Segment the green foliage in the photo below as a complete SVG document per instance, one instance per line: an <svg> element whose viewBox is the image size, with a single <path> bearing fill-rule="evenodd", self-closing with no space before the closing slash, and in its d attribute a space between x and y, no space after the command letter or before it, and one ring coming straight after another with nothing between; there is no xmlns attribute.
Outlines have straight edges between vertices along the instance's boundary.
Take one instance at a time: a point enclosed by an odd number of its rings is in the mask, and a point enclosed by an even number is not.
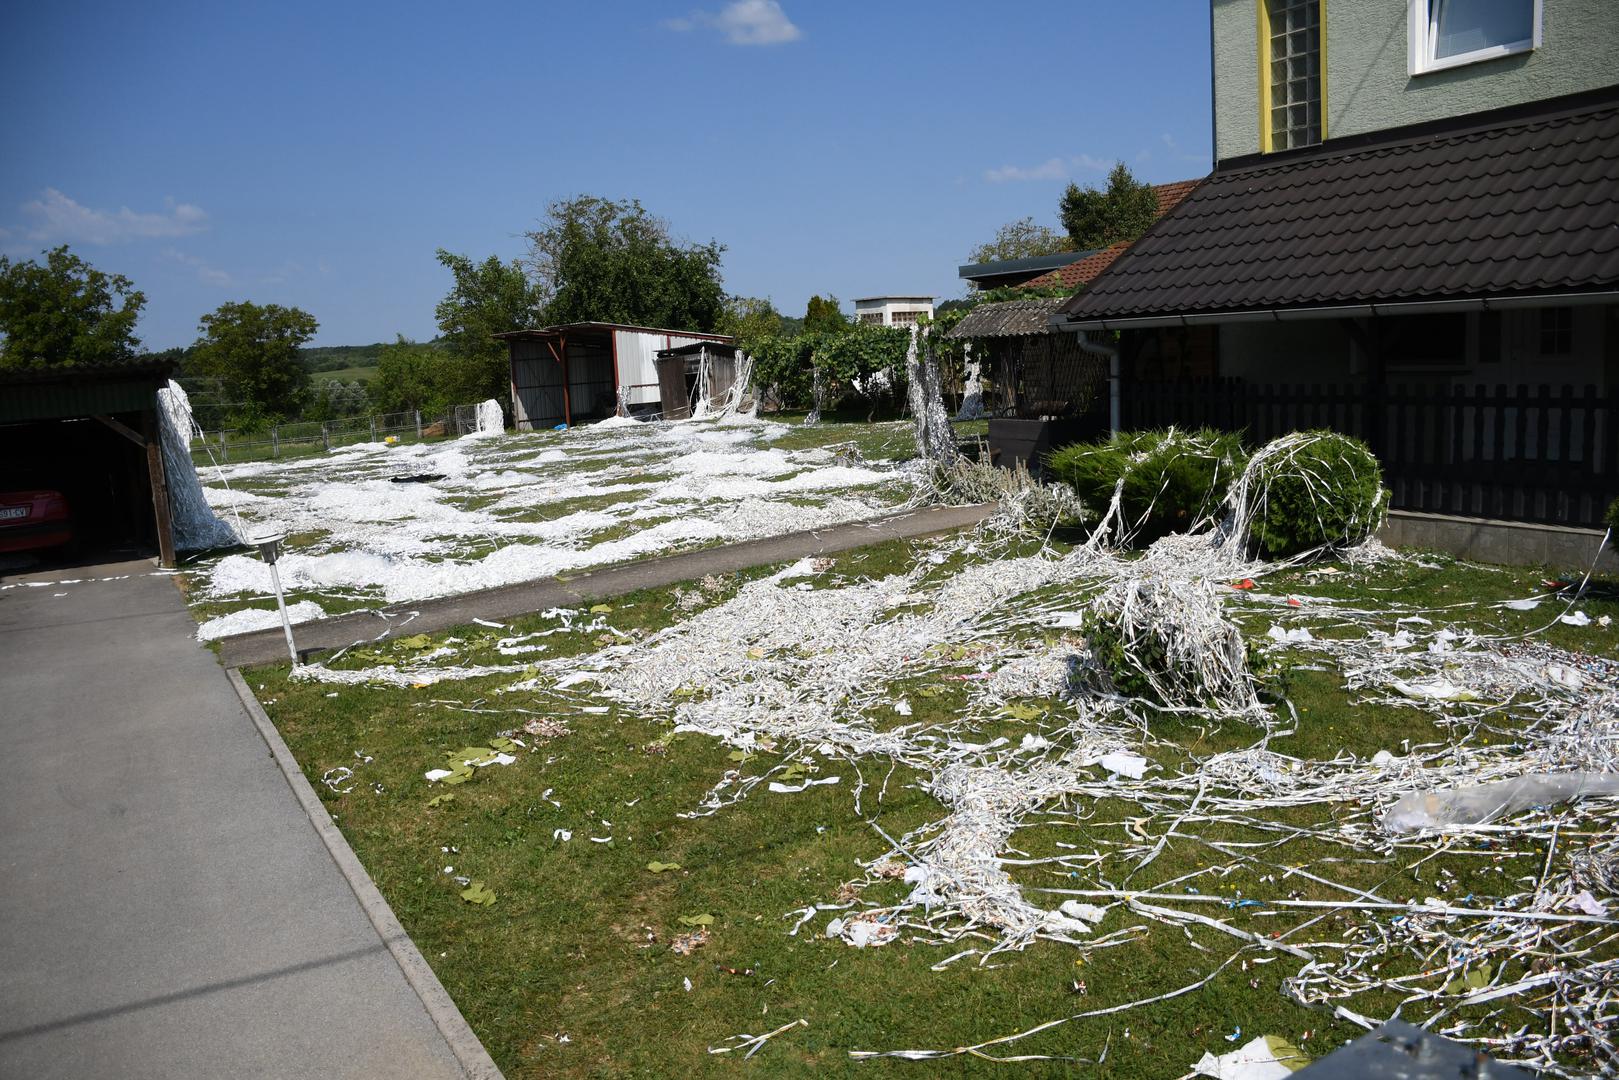
<svg viewBox="0 0 1619 1080"><path fill-rule="evenodd" d="M836 297L829 294L825 299L818 295L812 296L807 304L806 313L802 321L802 331L808 333L839 333L849 328L850 320L843 314L840 303Z"/></svg>
<svg viewBox="0 0 1619 1080"><path fill-rule="evenodd" d="M1157 217L1158 201L1153 186L1136 180L1121 161L1110 172L1106 189L1082 188L1070 183L1060 201L1061 219L1073 250L1087 251L1106 247L1117 242L1134 240L1147 230Z"/></svg>
<svg viewBox="0 0 1619 1080"><path fill-rule="evenodd" d="M1102 442L1070 445L1052 452L1047 465L1054 478L1072 487L1093 516L1100 517L1110 504L1119 481L1122 477L1120 526L1141 544L1174 532L1186 531L1219 508L1245 460L1238 436L1205 429L1194 432L1172 430L1122 433Z"/></svg>
<svg viewBox="0 0 1619 1080"><path fill-rule="evenodd" d="M778 335L765 337L753 342L747 349L753 358L755 386L773 388L776 401L784 408L802 408L811 404L813 385L813 372L804 334L790 336Z"/></svg>
<svg viewBox="0 0 1619 1080"><path fill-rule="evenodd" d="M719 327L719 332L737 337L744 350L751 354L753 345L768 338L779 336L783 333L783 318L768 298L759 298L736 296L727 299L724 312Z"/></svg>
<svg viewBox="0 0 1619 1080"><path fill-rule="evenodd" d="M839 330L832 332L807 331L794 336L769 336L756 340L749 349L754 359L754 376L757 386L774 388L776 398L784 408L811 406L818 371L824 407L833 408L852 396L865 401L873 412L903 396L907 387L906 357L911 333L904 328L844 322Z"/></svg>
<svg viewBox="0 0 1619 1080"><path fill-rule="evenodd" d="M1251 523L1251 535L1267 558L1284 558L1317 548L1340 548L1361 542L1381 525L1385 503L1380 463L1361 440L1329 431L1311 431L1271 444L1256 454L1253 481L1260 498ZM1290 447L1283 452L1276 452L1278 446Z"/></svg>
<svg viewBox="0 0 1619 1080"><path fill-rule="evenodd" d="M364 415L370 411L370 401L367 385L360 381L346 382L336 379L318 381L313 387L301 415L302 420L321 422Z"/></svg>
<svg viewBox="0 0 1619 1080"><path fill-rule="evenodd" d="M44 252L44 265L32 260L14 263L0 255L0 368L57 367L105 363L132 357L139 343L132 333L146 298L126 276L101 272L71 253L66 245Z"/></svg>
<svg viewBox="0 0 1619 1080"><path fill-rule="evenodd" d="M724 246L717 243L681 245L671 240L667 223L647 213L638 200L616 201L591 195L551 203L541 229L526 233L531 245L529 259L544 324L556 324L591 320L706 332L715 331L724 316L727 301L719 270Z"/></svg>
<svg viewBox="0 0 1619 1080"><path fill-rule="evenodd" d="M378 356L385 343L379 342L367 345L307 347L299 349L300 362L312 374L356 368L375 368Z"/></svg>
<svg viewBox="0 0 1619 1080"><path fill-rule="evenodd" d="M504 411L510 413L510 375L509 350L505 343L494 339L496 334L535 326L540 295L518 262L503 263L494 255L477 264L468 257L438 249L435 257L452 275L452 288L434 309L444 348L461 369L454 381L462 398L450 404L468 404L493 398L501 402Z"/></svg>
<svg viewBox="0 0 1619 1080"><path fill-rule="evenodd" d="M412 342L401 336L396 342L382 347L376 374L367 387L372 408L378 412L398 412L418 410L425 416L442 416L456 406L486 400L492 395L483 392L482 371L436 345Z"/></svg>
<svg viewBox="0 0 1619 1080"><path fill-rule="evenodd" d="M1030 216L1002 225L991 241L973 248L968 257L968 263L985 263L1043 256L1071 250L1069 238L1065 234L1038 223Z"/></svg>
<svg viewBox="0 0 1619 1080"><path fill-rule="evenodd" d="M1603 520L1607 528L1619 533L1619 499L1616 499L1608 508Z"/></svg>
<svg viewBox="0 0 1619 1080"><path fill-rule="evenodd" d="M226 303L200 320L201 337L191 349L191 368L198 374L217 379L226 401L231 402L230 421L237 426L251 429L298 413L307 397L310 378L299 357L299 348L319 329L316 318L303 310L273 304L262 306L247 301Z"/></svg>
<svg viewBox="0 0 1619 1080"><path fill-rule="evenodd" d="M905 393L907 382L906 360L911 334L906 328L867 324L847 323L841 331L823 334L812 344L816 365L820 369L826 403L835 403L853 394L874 405Z"/></svg>

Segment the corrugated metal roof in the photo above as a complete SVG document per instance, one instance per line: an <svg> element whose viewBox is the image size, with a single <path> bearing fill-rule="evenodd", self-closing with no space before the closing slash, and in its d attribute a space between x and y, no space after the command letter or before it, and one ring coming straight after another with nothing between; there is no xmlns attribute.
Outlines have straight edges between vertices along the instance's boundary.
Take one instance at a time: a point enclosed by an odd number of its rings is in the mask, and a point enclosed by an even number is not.
<svg viewBox="0 0 1619 1080"><path fill-rule="evenodd" d="M1313 308L1612 289L1619 276L1619 87L1578 101L1548 102L1540 114L1490 122L1489 116L1464 118L1448 131L1389 132L1385 141L1355 143L1216 171L1061 310L1073 322Z"/></svg>
<svg viewBox="0 0 1619 1080"><path fill-rule="evenodd" d="M566 324L560 324L538 328L503 332L492 335L496 340L530 339L550 337L563 332L579 330L619 330L693 338L730 343L736 340L733 336L720 334L668 328L658 328L598 321L583 321Z"/></svg>
<svg viewBox="0 0 1619 1080"><path fill-rule="evenodd" d="M1050 318L1064 302L1063 296L1024 300L1013 300L979 305L966 315L946 336L952 339L1007 337L1038 335L1050 332Z"/></svg>
<svg viewBox="0 0 1619 1080"><path fill-rule="evenodd" d="M171 360L139 355L122 361L66 367L33 367L0 369L0 424L152 410L156 405L155 392L166 382L175 365Z"/></svg>

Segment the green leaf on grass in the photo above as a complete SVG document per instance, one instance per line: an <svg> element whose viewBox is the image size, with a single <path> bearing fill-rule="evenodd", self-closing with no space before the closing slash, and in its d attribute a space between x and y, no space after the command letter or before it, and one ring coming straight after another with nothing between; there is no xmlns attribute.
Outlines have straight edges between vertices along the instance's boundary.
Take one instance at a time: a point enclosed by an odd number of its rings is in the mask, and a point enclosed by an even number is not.
<svg viewBox="0 0 1619 1080"><path fill-rule="evenodd" d="M744 762L751 759L754 755L750 752L745 750L734 750L728 754L728 759L735 762Z"/></svg>
<svg viewBox="0 0 1619 1080"><path fill-rule="evenodd" d="M1279 1036L1268 1035L1263 1037L1266 1047L1278 1063L1291 1071L1298 1071L1310 1063L1310 1057L1298 1048Z"/></svg>
<svg viewBox="0 0 1619 1080"><path fill-rule="evenodd" d="M789 766L781 772L779 779L783 782L800 779L806 777L806 771L803 765L795 763Z"/></svg>
<svg viewBox="0 0 1619 1080"><path fill-rule="evenodd" d="M680 924L690 927L696 927L701 926L705 927L714 925L715 919L711 914L704 913L690 916L680 916L678 920Z"/></svg>
<svg viewBox="0 0 1619 1080"><path fill-rule="evenodd" d="M1021 721L1032 721L1038 719L1044 715L1045 711L1031 704L1015 702L1002 707L1001 713L1013 719Z"/></svg>
<svg viewBox="0 0 1619 1080"><path fill-rule="evenodd" d="M455 797L453 793L445 793L435 797L428 802L427 806L431 808L447 804L454 801Z"/></svg>
<svg viewBox="0 0 1619 1080"><path fill-rule="evenodd" d="M427 634L418 634L410 637L399 639L393 644L396 649L413 650L422 650L430 647L431 641Z"/></svg>
<svg viewBox="0 0 1619 1080"><path fill-rule="evenodd" d="M681 864L672 862L650 861L645 868L652 873L661 873L683 869Z"/></svg>
<svg viewBox="0 0 1619 1080"><path fill-rule="evenodd" d="M921 697L932 698L940 696L945 693L945 688L934 685L928 685L917 688L916 694Z"/></svg>
<svg viewBox="0 0 1619 1080"><path fill-rule="evenodd" d="M475 880L470 883L469 887L459 893L460 897L466 902L483 906L492 906L496 900L496 894L490 890L481 881Z"/></svg>
<svg viewBox="0 0 1619 1080"><path fill-rule="evenodd" d="M610 605L604 604L598 604L591 607L589 610L591 614L608 614L612 613L613 609Z"/></svg>

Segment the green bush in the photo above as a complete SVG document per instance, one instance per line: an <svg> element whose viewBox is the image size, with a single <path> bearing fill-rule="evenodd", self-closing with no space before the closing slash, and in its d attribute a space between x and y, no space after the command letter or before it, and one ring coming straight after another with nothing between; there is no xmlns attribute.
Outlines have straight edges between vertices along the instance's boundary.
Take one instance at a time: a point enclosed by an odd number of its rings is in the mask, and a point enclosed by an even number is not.
<svg viewBox="0 0 1619 1080"><path fill-rule="evenodd" d="M1616 499L1609 507L1605 515L1604 520L1607 527L1617 533L1619 533L1619 499Z"/></svg>
<svg viewBox="0 0 1619 1080"><path fill-rule="evenodd" d="M1386 507L1380 463L1365 444L1354 438L1328 431L1295 433L1273 441L1253 455L1250 536L1268 558L1286 558L1318 548L1337 549L1363 542L1381 525Z"/></svg>
<svg viewBox="0 0 1619 1080"><path fill-rule="evenodd" d="M1122 433L1102 442L1071 445L1052 452L1046 464L1053 477L1073 489L1093 516L1087 523L1095 524L1111 503L1118 481L1123 478L1120 527L1137 543L1148 543L1170 533L1186 531L1217 511L1245 460L1238 436L1209 430L1186 432L1171 428L1164 431Z"/></svg>

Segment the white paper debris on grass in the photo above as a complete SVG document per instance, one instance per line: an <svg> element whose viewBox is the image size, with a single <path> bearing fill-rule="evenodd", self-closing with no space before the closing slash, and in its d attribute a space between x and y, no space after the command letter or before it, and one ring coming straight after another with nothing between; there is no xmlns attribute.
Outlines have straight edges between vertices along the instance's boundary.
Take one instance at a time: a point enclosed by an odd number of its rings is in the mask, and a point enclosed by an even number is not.
<svg viewBox="0 0 1619 1080"><path fill-rule="evenodd" d="M1147 759L1135 754L1116 752L1103 755L1097 762L1108 772L1135 780L1142 779L1149 763Z"/></svg>
<svg viewBox="0 0 1619 1080"><path fill-rule="evenodd" d="M801 792L811 787L818 786L836 785L840 780L840 776L832 776L821 779L806 779L803 783L796 785L789 785L774 781L769 783L768 790L775 793L792 793Z"/></svg>
<svg viewBox="0 0 1619 1080"><path fill-rule="evenodd" d="M1237 1050L1218 1056L1207 1052L1192 1069L1195 1075L1222 1080L1283 1080L1308 1062L1308 1058L1295 1047L1276 1036L1261 1036L1250 1041Z"/></svg>

